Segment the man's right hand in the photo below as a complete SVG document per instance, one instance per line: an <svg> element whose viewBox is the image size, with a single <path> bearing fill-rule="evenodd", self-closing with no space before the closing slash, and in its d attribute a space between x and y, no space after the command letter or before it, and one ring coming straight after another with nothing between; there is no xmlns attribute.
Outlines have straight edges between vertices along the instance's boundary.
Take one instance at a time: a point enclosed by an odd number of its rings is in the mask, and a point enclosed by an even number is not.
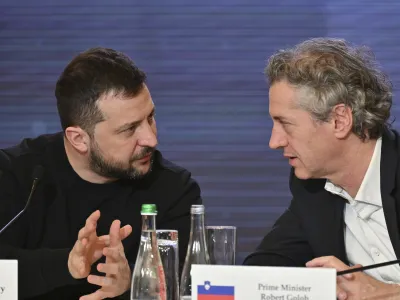
<svg viewBox="0 0 400 300"><path fill-rule="evenodd" d="M96 232L97 222L100 217L100 212L98 209L87 218L85 226L79 231L78 238L74 246L69 255L68 264L69 271L74 279L79 279L86 278L90 273L92 264L101 258L103 254L103 249L109 245L110 241L109 235L102 236L98 237ZM132 228L129 224L120 229L120 234L121 240L125 239L132 232Z"/></svg>

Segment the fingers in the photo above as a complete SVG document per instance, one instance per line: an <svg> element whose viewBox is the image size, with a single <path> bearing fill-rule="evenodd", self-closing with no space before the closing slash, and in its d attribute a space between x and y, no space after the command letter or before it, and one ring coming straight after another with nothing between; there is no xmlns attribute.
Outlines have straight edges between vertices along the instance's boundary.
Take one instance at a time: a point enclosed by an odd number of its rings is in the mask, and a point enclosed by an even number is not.
<svg viewBox="0 0 400 300"><path fill-rule="evenodd" d="M91 214L87 219L84 227L80 230L78 235L78 239L89 238L92 233L95 232L97 226L97 222L100 217L100 212L101 211L97 210Z"/></svg>
<svg viewBox="0 0 400 300"><path fill-rule="evenodd" d="M125 225L124 227L120 228L120 232L119 233L121 241L125 239L127 237L132 233L132 227L129 225ZM110 246L110 235L104 235L99 237L99 241L103 243L107 246Z"/></svg>
<svg viewBox="0 0 400 300"><path fill-rule="evenodd" d="M98 300L107 298L107 294L101 290L97 290L97 291L91 294L80 297L79 300Z"/></svg>
<svg viewBox="0 0 400 300"><path fill-rule="evenodd" d="M104 247L100 247L100 248L95 249L92 255L91 259L91 263L93 263L99 260L103 255L103 251Z"/></svg>
<svg viewBox="0 0 400 300"><path fill-rule="evenodd" d="M119 220L114 220L111 225L110 230L110 234L109 232L110 238L110 247L117 247L121 243L120 234L120 224L121 224Z"/></svg>
<svg viewBox="0 0 400 300"><path fill-rule="evenodd" d="M90 275L87 278L88 282L95 285L102 286L101 290L104 292L107 297L114 297L120 295L129 289L129 286L131 282L131 271L129 267L128 263L125 258L124 260L119 259L119 261L114 263L107 262L98 264L97 269L99 271L106 274L106 276L102 276Z"/></svg>
<svg viewBox="0 0 400 300"><path fill-rule="evenodd" d="M350 274L352 273L348 274L340 275L342 276L348 280L353 280L355 276L353 275L355 274Z"/></svg>
<svg viewBox="0 0 400 300"><path fill-rule="evenodd" d="M86 220L85 226L88 225L92 225L97 226L97 223L100 217L100 212L101 211L97 210L91 214Z"/></svg>
<svg viewBox="0 0 400 300"><path fill-rule="evenodd" d="M352 292L354 292L354 288L348 285L350 284L347 283L355 282L355 275L351 273L350 274L346 274L339 276L337 276L337 289L336 287L337 293L337 299L340 300L353 299L352 295L353 296L354 296ZM351 267L347 267L347 269L352 269L360 267L360 265L355 265Z"/></svg>
<svg viewBox="0 0 400 300"><path fill-rule="evenodd" d="M103 255L105 255L107 259L112 259L112 261L120 261L121 259L125 259L125 256L123 248L119 247L110 248L112 247L108 248L104 248L103 251Z"/></svg>
<svg viewBox="0 0 400 300"><path fill-rule="evenodd" d="M347 293L339 287L337 285L336 291L337 299L340 300L346 300L348 297Z"/></svg>
<svg viewBox="0 0 400 300"><path fill-rule="evenodd" d="M356 276L351 280L346 280L348 279L343 276L338 276L337 279L337 296L339 300L346 299L361 299L360 295L360 291L361 287L360 282L356 277Z"/></svg>
<svg viewBox="0 0 400 300"><path fill-rule="evenodd" d="M355 279L356 277L354 273L350 273L337 277L337 298L340 300L353 299L353 294L349 291L354 291L354 285L354 284L358 284ZM358 264L351 267L348 266L334 256L326 256L324 257L319 257L312 260L306 263L306 267L316 267L333 268L339 271L347 270L362 267ZM357 285L355 288L358 288Z"/></svg>
<svg viewBox="0 0 400 300"><path fill-rule="evenodd" d="M349 298L350 298L351 295L347 292L349 291L345 289L344 290L342 282L346 279L340 278L345 276L338 276L337 279L336 291L337 299L340 300L345 300ZM349 275L351 275L350 273Z"/></svg>
<svg viewBox="0 0 400 300"><path fill-rule="evenodd" d="M341 261L335 257L333 256L325 256L323 257L319 257L312 260L306 263L306 267L319 267L330 268L334 268L338 271L340 271L347 270L349 267Z"/></svg>
<svg viewBox="0 0 400 300"><path fill-rule="evenodd" d="M335 257L333 256L326 256L324 257L319 257L312 260L306 263L307 268L308 267L317 267L334 268L338 271L342 271L350 269L353 269L361 267L360 263L351 267L348 266ZM348 274L340 275L348 280L352 280L356 277L354 273L350 273Z"/></svg>
<svg viewBox="0 0 400 300"><path fill-rule="evenodd" d="M84 224L86 225L82 228L80 230L78 234L78 240L81 240L85 238L89 238L90 235L95 231L96 227L96 226L91 223L87 224Z"/></svg>
<svg viewBox="0 0 400 300"><path fill-rule="evenodd" d="M121 241L125 239L127 237L132 233L132 227L129 225L125 225L127 226L122 227L120 231L120 237Z"/></svg>
<svg viewBox="0 0 400 300"><path fill-rule="evenodd" d="M86 247L85 246L87 245L88 241L86 238L84 238L81 240L78 239L75 244L73 249L74 249L76 254L81 255L84 253Z"/></svg>
<svg viewBox="0 0 400 300"><path fill-rule="evenodd" d="M347 279L348 280L353 280L355 278L355 274L354 273L351 273L342 275L341 276ZM358 264L355 265L348 268L349 269L354 269L362 267L362 265Z"/></svg>
<svg viewBox="0 0 400 300"><path fill-rule="evenodd" d="M78 279L83 278L87 276L90 270L87 266L87 263L85 253L85 248L87 241L85 238L83 241L77 240L74 247L70 253L68 257L68 269L73 278Z"/></svg>
<svg viewBox="0 0 400 300"><path fill-rule="evenodd" d="M111 276L115 275L115 276L119 274L119 265L116 263L108 263L104 264L100 263L102 264L98 264L97 269L99 272L106 273L106 274Z"/></svg>
<svg viewBox="0 0 400 300"><path fill-rule="evenodd" d="M87 278L87 279L89 283L103 287L110 287L116 284L115 279L111 277L99 276L93 275L89 275Z"/></svg>

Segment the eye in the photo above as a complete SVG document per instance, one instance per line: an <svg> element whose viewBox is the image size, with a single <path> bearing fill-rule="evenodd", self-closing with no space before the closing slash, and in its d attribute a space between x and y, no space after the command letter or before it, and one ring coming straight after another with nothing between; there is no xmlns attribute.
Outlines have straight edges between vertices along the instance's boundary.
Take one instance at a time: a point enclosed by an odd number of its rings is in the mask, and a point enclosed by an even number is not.
<svg viewBox="0 0 400 300"><path fill-rule="evenodd" d="M288 122L283 122L279 123L281 124L283 130L287 133L288 133L292 131L292 126L291 126L292 124Z"/></svg>
<svg viewBox="0 0 400 300"><path fill-rule="evenodd" d="M292 123L285 120L281 120L280 123L282 126L286 127L290 125L294 125Z"/></svg>
<svg viewBox="0 0 400 300"><path fill-rule="evenodd" d="M151 113L153 114L149 115L148 119L149 123L152 123L153 122L155 117L155 113Z"/></svg>
<svg viewBox="0 0 400 300"><path fill-rule="evenodd" d="M125 130L124 129L124 133L128 134L129 135L133 134L135 132L136 128L136 126L131 126L133 127L130 127Z"/></svg>

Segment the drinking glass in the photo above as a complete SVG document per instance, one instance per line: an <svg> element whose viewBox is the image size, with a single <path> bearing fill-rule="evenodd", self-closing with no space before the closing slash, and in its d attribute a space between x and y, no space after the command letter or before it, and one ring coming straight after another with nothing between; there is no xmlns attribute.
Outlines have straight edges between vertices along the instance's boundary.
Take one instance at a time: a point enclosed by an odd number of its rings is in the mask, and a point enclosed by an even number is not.
<svg viewBox="0 0 400 300"><path fill-rule="evenodd" d="M166 283L167 300L179 300L179 265L178 230L157 230L157 235L158 247L160 255L164 270Z"/></svg>
<svg viewBox="0 0 400 300"><path fill-rule="evenodd" d="M236 251L236 226L206 226L206 232L207 246L210 257L211 264L218 265L235 265Z"/></svg>

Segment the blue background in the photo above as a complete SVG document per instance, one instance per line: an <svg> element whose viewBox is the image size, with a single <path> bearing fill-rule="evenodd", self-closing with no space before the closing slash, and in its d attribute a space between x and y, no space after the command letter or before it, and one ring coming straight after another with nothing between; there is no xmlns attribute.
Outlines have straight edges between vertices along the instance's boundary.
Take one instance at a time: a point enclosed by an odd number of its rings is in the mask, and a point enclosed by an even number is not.
<svg viewBox="0 0 400 300"><path fill-rule="evenodd" d="M189 169L201 185L207 212L206 220L209 225L238 225L238 249L237 262L241 263L246 254L254 249L289 203L288 177L289 167L281 152L268 150L271 124L268 114L268 92L263 73L266 60L275 50L293 45L307 38L321 36L340 37L372 47L381 63L391 77L397 93L400 78L399 67L400 3L396 1L321 0L287 1L255 0L212 0L194 1L188 0L150 1L122 0L55 1L47 0L0 0L0 148L18 143L22 138L60 130L54 95L55 82L67 63L78 53L94 46L106 46L125 52L148 74L150 90L156 105L160 147L166 157ZM395 100L393 116L400 115Z"/></svg>

